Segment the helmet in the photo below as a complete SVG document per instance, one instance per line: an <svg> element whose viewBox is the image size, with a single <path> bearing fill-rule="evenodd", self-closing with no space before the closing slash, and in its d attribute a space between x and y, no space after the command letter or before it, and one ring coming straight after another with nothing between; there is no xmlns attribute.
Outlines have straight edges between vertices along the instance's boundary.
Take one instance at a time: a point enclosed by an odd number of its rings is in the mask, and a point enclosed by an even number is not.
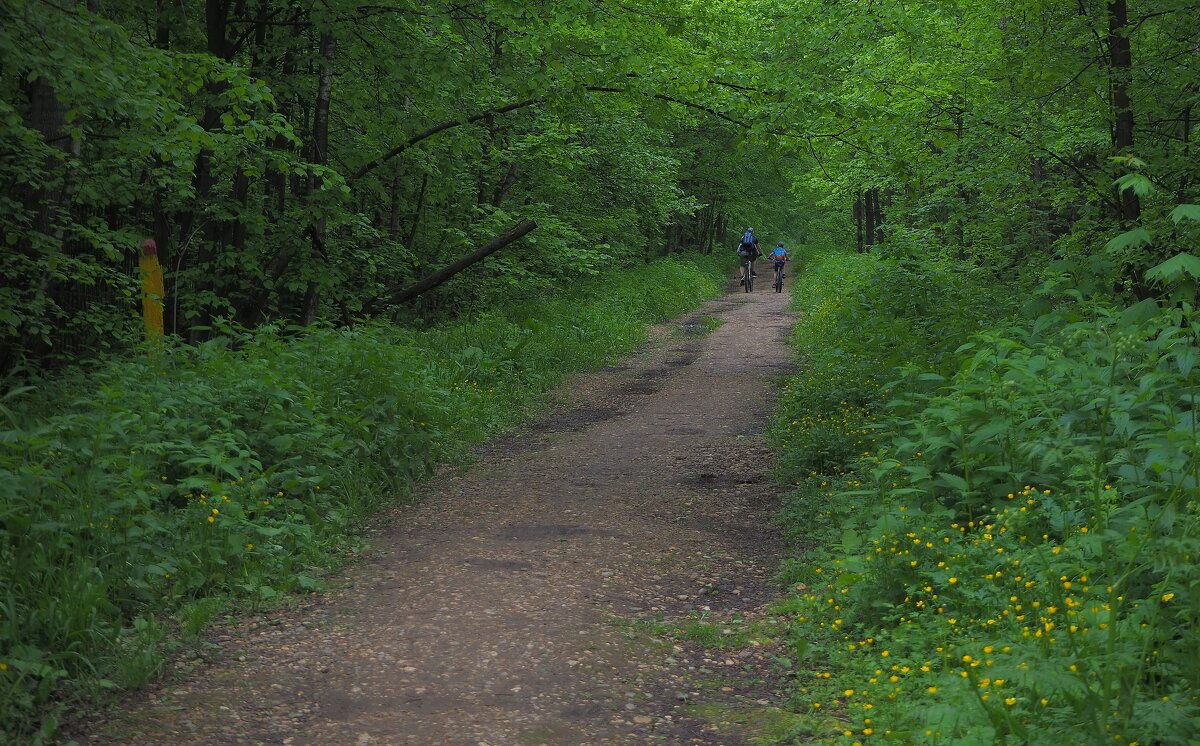
<svg viewBox="0 0 1200 746"><path fill-rule="evenodd" d="M780 247L782 247L784 246L784 242L783 241L779 241L777 245Z"/></svg>

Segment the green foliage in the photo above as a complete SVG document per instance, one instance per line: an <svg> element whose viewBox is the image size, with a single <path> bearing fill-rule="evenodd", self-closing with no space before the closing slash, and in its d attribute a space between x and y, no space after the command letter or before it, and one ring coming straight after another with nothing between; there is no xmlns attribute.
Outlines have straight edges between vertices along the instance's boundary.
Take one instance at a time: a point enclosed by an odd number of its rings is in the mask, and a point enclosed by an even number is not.
<svg viewBox="0 0 1200 746"><path fill-rule="evenodd" d="M828 473L872 449L875 440L873 424L884 384L893 377L895 369L907 363L935 369L943 365L959 338L983 326L984 321L1004 312L1005 302L1001 294L976 287L970 276L948 264L884 261L868 255L835 253L818 260L814 268L799 279L793 293L803 320L795 329L790 343L799 350L801 373L786 382L771 437L773 444L785 454L779 465L787 482L813 472Z"/></svg>
<svg viewBox="0 0 1200 746"><path fill-rule="evenodd" d="M962 326L943 340L934 353L895 371L891 400L874 399L871 411L879 422L876 453L841 465L842 476L813 475L799 484L782 515L799 541L826 543L786 563L783 578L796 592L778 611L789 616L797 649L813 670L801 678L792 705L800 711L836 712L847 723L834 742L889 740L907 743L1191 743L1199 737L1200 703L1196 697L1196 571L1200 434L1196 422L1198 315L1186 302L1163 309L1152 301L1114 310L1073 300L1029 323L1009 324L998 318L988 331L968 335ZM810 466L811 457L784 452L795 474Z"/></svg>
<svg viewBox="0 0 1200 746"><path fill-rule="evenodd" d="M721 33L714 18L699 28L672 1L656 3L661 13L600 13L581 0L538 6L385 3L365 16L358 5L338 0L312 7L267 0L251 12L239 4L143 6L135 3L59 5L19 0L0 6L0 133L11 146L0 158L0 229L8 248L0 257L0 370L70 363L90 347L127 348L139 339L137 250L144 236L155 237L166 276L166 328L193 341L206 338L218 317L252 327L265 321L305 324L367 315L412 320L477 312L678 251L713 248L718 224L749 205L778 216L789 211L750 197L731 168L735 126L688 104L708 88L707 35ZM389 308L388 297L528 218L540 227L520 244L403 308ZM786 169L771 162L771 185L786 190ZM711 149L714 136L732 147ZM339 122L331 138L322 123Z"/></svg>
<svg viewBox="0 0 1200 746"><path fill-rule="evenodd" d="M130 206L153 201L160 212L184 211L197 199L195 184L197 161L203 152L222 154L224 175L243 167L302 172L303 167L290 148L299 142L289 123L273 111L276 102L270 90L238 67L208 55L180 55L149 47L120 25L87 11L67 12L45 3L16 1L1 8L0 52L8 65L0 81L0 137L12 146L0 160L0 182L6 189L0 204L0 229L6 243L0 257L0 340L5 351L0 368L11 368L18 353L44 357L55 344L73 349L84 338L93 346L130 345L141 333L132 312L138 279L134 251L149 228L142 219L114 221L109 217ZM201 126L205 108L224 125ZM171 268L179 268L185 256L180 255ZM197 299L184 298L185 310Z"/></svg>
<svg viewBox="0 0 1200 746"><path fill-rule="evenodd" d="M6 399L6 423L0 433L0 588L0 722L8 739L35 730L49 703L75 700L98 686L136 687L155 675L161 664L165 614L176 611L181 635L194 639L220 607L213 598L237 598L250 605L276 603L285 593L319 588L322 569L356 546L352 531L372 509L405 496L437 461L464 454L466 446L524 416L539 395L571 371L602 365L643 343L646 323L671 318L717 292L722 268L715 261L678 259L657 262L624 276L601 278L567 296L529 303L418 332L377 324L342 330L315 328L284 338L277 329L234 330L194 347L170 344L99 364L38 391Z"/></svg>

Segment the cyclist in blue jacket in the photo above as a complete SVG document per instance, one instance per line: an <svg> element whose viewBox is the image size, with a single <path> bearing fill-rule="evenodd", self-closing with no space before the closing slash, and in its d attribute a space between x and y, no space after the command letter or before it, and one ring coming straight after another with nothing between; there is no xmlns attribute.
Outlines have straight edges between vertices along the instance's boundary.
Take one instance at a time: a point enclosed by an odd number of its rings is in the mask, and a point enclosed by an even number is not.
<svg viewBox="0 0 1200 746"><path fill-rule="evenodd" d="M740 284L745 284L745 272L744 263L750 260L752 276L756 276L753 272L753 261L761 255L758 238L754 235L752 228L747 228L741 239L737 250L743 264L742 275Z"/></svg>

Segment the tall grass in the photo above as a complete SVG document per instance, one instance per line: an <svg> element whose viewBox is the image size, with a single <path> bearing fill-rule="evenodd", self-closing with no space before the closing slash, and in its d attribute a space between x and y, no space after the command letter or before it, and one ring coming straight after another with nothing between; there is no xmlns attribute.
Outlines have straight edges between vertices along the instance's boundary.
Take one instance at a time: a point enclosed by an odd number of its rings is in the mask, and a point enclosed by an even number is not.
<svg viewBox="0 0 1200 746"><path fill-rule="evenodd" d="M441 461L526 415L540 396L572 371L603 365L643 343L648 323L673 317L718 292L722 266L708 258L664 260L623 276L602 278L572 292L421 331L374 324L345 329L227 331L199 347L168 344L145 355L116 358L4 398L0 419L0 741L47 740L56 728L56 713L111 689L134 688L155 675L162 661L160 646L172 628L194 636L225 598L249 605L274 602L287 592L318 588L322 569L355 546L354 529L372 510L404 496Z"/></svg>

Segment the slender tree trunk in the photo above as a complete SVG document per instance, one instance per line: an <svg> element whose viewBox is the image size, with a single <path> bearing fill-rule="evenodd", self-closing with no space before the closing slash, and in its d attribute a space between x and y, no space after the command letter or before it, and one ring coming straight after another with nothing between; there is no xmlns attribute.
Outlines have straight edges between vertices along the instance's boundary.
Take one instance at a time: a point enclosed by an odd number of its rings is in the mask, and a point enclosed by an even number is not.
<svg viewBox="0 0 1200 746"><path fill-rule="evenodd" d="M397 160L393 172L389 193L388 237L394 242L400 236L401 191L403 170L401 161Z"/></svg>
<svg viewBox="0 0 1200 746"><path fill-rule="evenodd" d="M519 169L518 162L514 160L509 165L497 186L493 194L491 202L492 207L499 208L515 183L518 175Z"/></svg>
<svg viewBox="0 0 1200 746"><path fill-rule="evenodd" d="M1111 86L1112 107L1114 116L1113 144L1116 151L1125 154L1132 153L1134 146L1134 114L1128 90L1132 71L1132 58L1127 17L1127 0L1108 0L1109 35L1108 40ZM1132 190L1124 190L1121 195L1121 218L1127 223L1135 221L1140 217L1140 200Z"/></svg>
<svg viewBox="0 0 1200 746"><path fill-rule="evenodd" d="M66 107L58 98L51 84L44 77L38 77L28 84L29 111L27 122L30 128L38 132L46 144L64 152L70 152L70 139L64 130ZM25 199L27 207L34 212L34 228L37 232L49 233L58 195L49 192L44 188L37 188L29 193ZM49 175L60 171L58 158L48 158L43 165Z"/></svg>
<svg viewBox="0 0 1200 746"><path fill-rule="evenodd" d="M161 49L169 49L170 45L170 24L167 17L171 4L169 0L157 0L156 7L155 32L154 47Z"/></svg>
<svg viewBox="0 0 1200 746"><path fill-rule="evenodd" d="M221 236L221 227L210 221L200 222L215 180L212 171L212 154L202 148L197 156L193 179L195 197L191 203L191 208L183 212L178 221L183 236L191 236L198 228L204 236L196 240L195 263L202 267L211 265L215 255L214 249ZM205 0L205 15L206 47L209 54L225 61L229 53L228 28L229 0ZM215 107L208 103L201 118L201 127L207 131L214 131L220 126L219 113ZM210 100L218 95L225 84L219 81L206 84L205 89ZM188 339L193 342L199 341L200 333L189 329ZM196 321L199 326L207 326L210 320L207 313ZM203 290L210 286L212 280L202 280L199 287L192 289Z"/></svg>
<svg viewBox="0 0 1200 746"><path fill-rule="evenodd" d="M328 140L329 112L336 47L336 40L331 32L323 32L320 38L321 69L319 78L317 94L314 107L312 144L313 148L312 161L323 166L328 163Z"/></svg>
<svg viewBox="0 0 1200 746"><path fill-rule="evenodd" d="M1184 109L1181 115L1181 139L1183 147L1183 164L1190 164L1190 137L1192 105L1188 104ZM1181 172L1178 192L1176 196L1176 201L1181 203L1185 201L1190 181L1189 176L1191 169L1185 167Z"/></svg>
<svg viewBox="0 0 1200 746"><path fill-rule="evenodd" d="M864 235L864 220L865 206L861 194L857 195L853 204L853 214L856 225L856 250L860 253L865 252Z"/></svg>
<svg viewBox="0 0 1200 746"><path fill-rule="evenodd" d="M405 247L412 253L422 216L425 208L427 197L429 181L429 174L425 173L423 177L418 197L417 203L405 242Z"/></svg>
<svg viewBox="0 0 1200 746"><path fill-rule="evenodd" d="M325 166L328 162L328 137L329 113L336 48L336 41L331 31L325 31L320 38L321 68L313 114L312 147L312 163ZM326 254L326 222L323 216L309 225L314 261L323 260ZM320 287L315 281L309 281L306 293L301 321L302 325L309 325L315 321L319 305ZM310 192L320 188L321 181L318 176L310 181Z"/></svg>
<svg viewBox="0 0 1200 746"><path fill-rule="evenodd" d="M712 250L715 224L715 208L710 204L703 209L701 213L702 218L701 223L698 249L702 254L706 255L710 254Z"/></svg>
<svg viewBox="0 0 1200 746"><path fill-rule="evenodd" d="M873 240L873 245L882 243L884 239L883 229L884 215L882 205L881 192L879 188L872 189L873 195L874 217L875 234Z"/></svg>
<svg viewBox="0 0 1200 746"><path fill-rule="evenodd" d="M874 246L875 228L875 215L873 203L873 188L866 190L863 196L864 230L864 249Z"/></svg>
<svg viewBox="0 0 1200 746"><path fill-rule="evenodd" d="M51 84L44 78L38 77L28 83L26 92L29 102L29 111L26 121L29 127L38 132L47 145L64 152L70 152L72 143L64 129L66 107L58 98ZM47 177L43 183L22 190L18 197L32 215L33 233L61 236L61 230L56 227L59 214L65 207L63 202L64 188L52 189L45 182L53 183L62 169L59 157L50 156L43 163L43 170ZM45 343L37 332L26 331L22 334L19 344L12 350L0 348L0 370L7 370L22 351L33 349L38 354L44 352ZM53 295L51 275L43 270L35 280L39 295ZM19 250L36 257L37 252L28 236L23 236L17 245Z"/></svg>

